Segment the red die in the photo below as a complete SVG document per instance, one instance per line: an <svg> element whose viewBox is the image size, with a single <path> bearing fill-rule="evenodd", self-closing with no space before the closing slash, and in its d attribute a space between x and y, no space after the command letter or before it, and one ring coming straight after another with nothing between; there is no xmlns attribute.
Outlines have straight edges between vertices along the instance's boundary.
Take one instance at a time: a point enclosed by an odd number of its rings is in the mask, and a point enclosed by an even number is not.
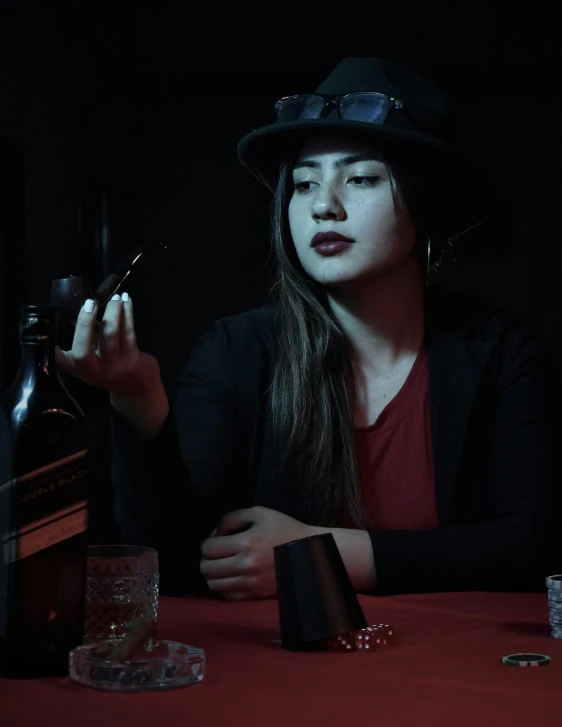
<svg viewBox="0 0 562 727"><path fill-rule="evenodd" d="M329 640L328 646L331 650L342 651L356 651L373 652L378 651L393 642L394 630L391 626L383 624L374 625L352 632L341 634Z"/></svg>

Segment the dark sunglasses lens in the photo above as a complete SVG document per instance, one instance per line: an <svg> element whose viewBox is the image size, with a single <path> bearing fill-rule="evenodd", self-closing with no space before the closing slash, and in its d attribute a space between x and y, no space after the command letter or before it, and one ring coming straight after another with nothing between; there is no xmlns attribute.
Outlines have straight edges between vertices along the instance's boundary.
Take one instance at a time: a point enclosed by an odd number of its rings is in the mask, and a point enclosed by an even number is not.
<svg viewBox="0 0 562 727"><path fill-rule="evenodd" d="M324 106L324 101L321 97L312 95L298 95L280 100L276 106L278 113L278 121L292 121L300 119L314 119L319 118Z"/></svg>
<svg viewBox="0 0 562 727"><path fill-rule="evenodd" d="M343 119L357 121L383 124L388 114L390 107L390 102L388 98L377 94L359 94L353 94L342 99L340 107L340 114Z"/></svg>

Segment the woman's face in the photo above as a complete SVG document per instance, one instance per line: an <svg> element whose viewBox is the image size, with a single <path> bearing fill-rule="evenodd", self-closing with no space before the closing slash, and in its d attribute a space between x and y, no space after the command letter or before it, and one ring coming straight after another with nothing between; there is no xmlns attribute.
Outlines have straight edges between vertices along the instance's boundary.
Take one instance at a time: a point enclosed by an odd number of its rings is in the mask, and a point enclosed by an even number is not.
<svg viewBox="0 0 562 727"><path fill-rule="evenodd" d="M340 286L353 281L385 275L398 266L415 263L413 252L416 232L407 210L397 194L395 211L389 174L384 163L378 160L376 152L368 145L336 138L317 138L304 144L295 160L292 174L294 187L288 210L289 226L298 257L305 271L318 282L327 286ZM322 247L315 246L317 233L329 232L344 236L354 241L336 254L321 254Z"/></svg>

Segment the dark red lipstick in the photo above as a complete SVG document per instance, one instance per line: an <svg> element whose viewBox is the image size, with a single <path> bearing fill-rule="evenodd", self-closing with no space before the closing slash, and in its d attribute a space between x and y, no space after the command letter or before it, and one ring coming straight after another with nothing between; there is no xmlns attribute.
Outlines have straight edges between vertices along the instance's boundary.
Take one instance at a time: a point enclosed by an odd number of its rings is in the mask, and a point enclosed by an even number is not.
<svg viewBox="0 0 562 727"><path fill-rule="evenodd" d="M314 235L311 241L311 247L316 247L319 245L324 243L341 241L347 243L353 243L353 240L340 233L333 231L326 232L319 232Z"/></svg>
<svg viewBox="0 0 562 727"><path fill-rule="evenodd" d="M354 242L354 240L334 231L316 233L311 240L311 247L319 254L326 256L331 256L339 253L350 247Z"/></svg>

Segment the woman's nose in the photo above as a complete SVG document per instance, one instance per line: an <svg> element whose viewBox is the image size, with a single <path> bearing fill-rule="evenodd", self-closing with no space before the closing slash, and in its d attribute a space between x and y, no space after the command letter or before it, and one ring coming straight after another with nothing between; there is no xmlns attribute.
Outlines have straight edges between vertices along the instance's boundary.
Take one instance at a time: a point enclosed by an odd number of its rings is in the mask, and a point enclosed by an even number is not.
<svg viewBox="0 0 562 727"><path fill-rule="evenodd" d="M342 203L337 193L333 188L327 186L317 191L313 198L311 208L311 212L314 219L330 219L341 220L345 215L345 211Z"/></svg>

